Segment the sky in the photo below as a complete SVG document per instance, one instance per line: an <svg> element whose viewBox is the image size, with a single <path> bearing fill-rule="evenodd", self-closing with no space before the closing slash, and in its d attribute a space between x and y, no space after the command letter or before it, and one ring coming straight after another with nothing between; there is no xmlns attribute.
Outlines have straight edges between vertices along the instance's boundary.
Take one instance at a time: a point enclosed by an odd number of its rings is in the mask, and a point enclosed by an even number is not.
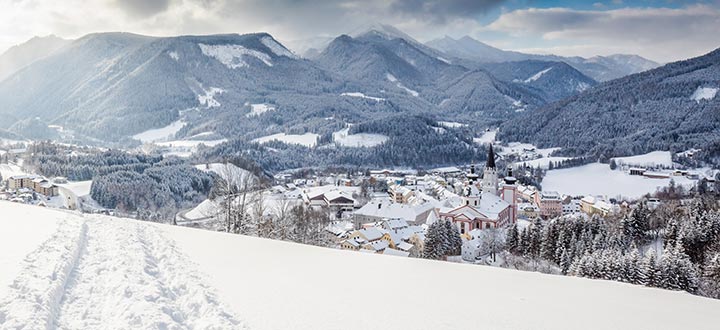
<svg viewBox="0 0 720 330"><path fill-rule="evenodd" d="M66 38L75 38L94 32L121 31L160 36L198 34L268 32L289 46L310 45L320 40L351 32L373 23L391 24L423 42L446 36L457 38L466 35L500 48L536 53L586 57L619 53L636 54L660 62L668 62L698 56L720 47L720 0L691 1L675 0L608 0L586 1L550 0L258 0L0 0L0 52L36 36L55 35Z"/></svg>

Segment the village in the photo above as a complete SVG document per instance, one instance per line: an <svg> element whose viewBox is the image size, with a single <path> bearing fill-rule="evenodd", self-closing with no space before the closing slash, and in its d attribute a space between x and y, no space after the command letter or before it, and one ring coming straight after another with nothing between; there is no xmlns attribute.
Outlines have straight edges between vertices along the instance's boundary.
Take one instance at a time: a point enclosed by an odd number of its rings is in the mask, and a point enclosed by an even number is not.
<svg viewBox="0 0 720 330"><path fill-rule="evenodd" d="M535 219L551 219L561 217L589 219L594 216L602 218L626 211L639 199L618 199L599 194L577 195L563 191L541 190L531 184L522 184L514 175L526 176L529 168L526 161L552 166L552 158L544 151L525 146L505 148L497 154L489 144L487 160L483 166L473 164L463 167L445 167L422 171L385 169L343 173L300 175L288 171L274 175L274 185L259 192L263 197L263 217L276 216L278 204L301 205L330 214L324 230L333 247L367 253L388 254L407 257L418 257L422 253L428 229L434 222L447 221L454 225L463 240L462 251L454 260L472 263L486 263L487 252L482 243L482 230L507 228L514 225L521 229L526 227ZM6 174L0 187L0 198L14 202L113 214L113 210L104 210L88 196L91 182L69 183L65 177L50 178L21 171L23 149L4 150L5 164L0 165ZM618 159L620 169L615 171L627 177L642 177L646 180L675 178L684 182L697 182L700 176L694 171L637 166L634 162L624 163ZM221 214L220 201L208 199L196 207L179 212L173 222L179 225L200 227L220 221ZM246 174L246 171L231 164L196 164L197 169L216 173L221 176ZM644 196L645 201L653 208L661 203L658 198ZM714 177L710 175L701 178L710 183L714 183ZM11 158L21 164L11 163Z"/></svg>

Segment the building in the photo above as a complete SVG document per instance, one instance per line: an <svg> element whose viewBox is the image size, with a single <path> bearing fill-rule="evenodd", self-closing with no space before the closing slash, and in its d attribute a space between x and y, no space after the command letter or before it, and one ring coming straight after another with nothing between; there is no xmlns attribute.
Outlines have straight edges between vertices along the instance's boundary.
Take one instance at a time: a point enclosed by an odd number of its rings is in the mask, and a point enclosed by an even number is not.
<svg viewBox="0 0 720 330"><path fill-rule="evenodd" d="M371 201L353 213L353 223L356 228L360 228L363 224L380 222L386 219L399 219L404 221L409 225L421 225L426 223L435 210L435 204L431 203L426 203L418 205L413 205L393 203L380 200L378 201Z"/></svg>
<svg viewBox="0 0 720 330"><path fill-rule="evenodd" d="M451 222L457 226L460 233L464 234L476 229L498 228L512 224L517 221L517 197L516 181L511 172L506 177L500 191L498 191L498 181L494 158L494 153L491 145L489 152L482 182L478 184L474 165L471 166L470 171L467 175L467 181L463 188L460 205L453 207L444 207L439 210L439 219Z"/></svg>
<svg viewBox="0 0 720 330"><path fill-rule="evenodd" d="M535 194L536 199L535 202L538 206L540 210L540 217L547 219L548 218L553 218L562 215L562 202L560 196L558 192L550 191L543 191Z"/></svg>
<svg viewBox="0 0 720 330"><path fill-rule="evenodd" d="M414 195L414 191L404 186L397 184L391 184L388 189L388 193L392 201L396 203L407 203Z"/></svg>
<svg viewBox="0 0 720 330"><path fill-rule="evenodd" d="M490 144L488 152L488 156L486 164L484 171L483 176L481 187L482 191L496 195L498 195L498 182L497 171L495 163L495 156L492 144Z"/></svg>
<svg viewBox="0 0 720 330"><path fill-rule="evenodd" d="M8 189L15 190L28 189L40 194L50 197L57 196L58 194L58 187L47 180L39 176L31 175L20 175L16 176L12 176L8 178Z"/></svg>

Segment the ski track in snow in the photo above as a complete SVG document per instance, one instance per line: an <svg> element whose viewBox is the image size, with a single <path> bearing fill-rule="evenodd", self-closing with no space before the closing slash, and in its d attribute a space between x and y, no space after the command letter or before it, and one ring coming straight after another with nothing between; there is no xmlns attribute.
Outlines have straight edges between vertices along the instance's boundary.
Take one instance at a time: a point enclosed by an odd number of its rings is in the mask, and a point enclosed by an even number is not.
<svg viewBox="0 0 720 330"><path fill-rule="evenodd" d="M0 303L0 329L220 329L245 329L245 325L226 309L195 270L195 265L178 249L173 241L165 238L155 226L128 221L117 221L88 217L86 221L65 221L49 239L24 259L22 271L11 286L7 296Z"/></svg>

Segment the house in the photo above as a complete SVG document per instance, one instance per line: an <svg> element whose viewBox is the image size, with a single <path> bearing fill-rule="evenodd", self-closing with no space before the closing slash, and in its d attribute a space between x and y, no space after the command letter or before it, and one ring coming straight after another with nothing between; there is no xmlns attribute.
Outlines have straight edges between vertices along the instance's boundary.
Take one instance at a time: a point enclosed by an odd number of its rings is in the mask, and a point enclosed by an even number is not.
<svg viewBox="0 0 720 330"><path fill-rule="evenodd" d="M405 204L391 203L382 200L378 201L374 200L357 210L353 214L353 222L356 228L360 228L362 224L379 222L385 219L399 219L404 221L409 225L421 225L426 223L428 218L435 209L435 204L431 203L426 203L414 206Z"/></svg>
<svg viewBox="0 0 720 330"><path fill-rule="evenodd" d="M562 203L562 214L565 215L578 214L582 212L582 208L581 201L577 199L570 199L569 201L565 202Z"/></svg>
<svg viewBox="0 0 720 330"><path fill-rule="evenodd" d="M550 191L543 191L535 194L535 202L538 206L540 210L540 217L545 218L553 218L562 215L562 205L560 195L558 192Z"/></svg>
<svg viewBox="0 0 720 330"><path fill-rule="evenodd" d="M336 211L350 211L354 210L355 201L349 193L339 190L325 191L321 190L306 191L302 196L306 204L312 207L324 208L328 207Z"/></svg>
<svg viewBox="0 0 720 330"><path fill-rule="evenodd" d="M404 186L402 186L397 184L393 184L389 186L388 193L392 201L396 203L408 203L409 199L414 196L414 191Z"/></svg>
<svg viewBox="0 0 720 330"><path fill-rule="evenodd" d="M533 203L521 203L519 204L518 205L518 213L519 215L529 219L533 219L540 216L539 208Z"/></svg>

